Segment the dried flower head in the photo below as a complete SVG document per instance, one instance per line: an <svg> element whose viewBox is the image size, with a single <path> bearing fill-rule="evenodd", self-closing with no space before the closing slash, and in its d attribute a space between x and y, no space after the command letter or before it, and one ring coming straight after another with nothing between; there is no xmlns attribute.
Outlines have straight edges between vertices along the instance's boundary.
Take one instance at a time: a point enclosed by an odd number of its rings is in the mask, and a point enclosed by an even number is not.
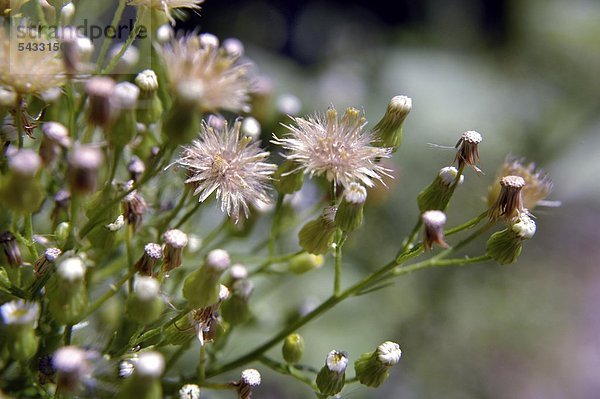
<svg viewBox="0 0 600 399"><path fill-rule="evenodd" d="M466 131L461 136L455 147L457 148L457 152L454 161L457 162L459 170L465 165L471 166L476 172L481 173L481 170L476 165L479 161L479 156L478 145L482 140L482 135L475 131Z"/></svg>
<svg viewBox="0 0 600 399"><path fill-rule="evenodd" d="M252 394L252 388L259 386L261 382L261 376L259 372L255 369L246 369L242 371L240 380L234 384L237 388L238 399L250 399Z"/></svg>
<svg viewBox="0 0 600 399"><path fill-rule="evenodd" d="M0 29L0 84L11 88L20 95L34 94L38 95L52 88L62 86L65 81L65 69L62 59L53 51L18 51L16 41L11 41L9 35L4 29ZM13 29L23 29L23 32L19 31L19 36L24 38L19 40L32 48L40 48L48 45L50 39L41 36L37 30L29 29L14 24Z"/></svg>
<svg viewBox="0 0 600 399"><path fill-rule="evenodd" d="M59 248L48 248L43 255L42 255L35 261L34 266L34 271L36 276L39 277L45 275L49 268L53 266L58 258L62 253Z"/></svg>
<svg viewBox="0 0 600 399"><path fill-rule="evenodd" d="M5 232L0 233L0 245L6 257L7 261L10 266L18 266L22 264L22 259L21 254L16 238L12 232L8 231L3 231Z"/></svg>
<svg viewBox="0 0 600 399"><path fill-rule="evenodd" d="M201 128L200 137L184 150L181 157L175 162L186 169L189 177L185 182L195 184L194 195L199 195L199 201L203 203L214 191L221 204L221 210L238 221L242 209L245 216L249 217L249 205L259 208L266 205L270 202L267 192L268 183L276 168L273 164L265 162L270 153L261 150L258 143L253 143L251 139L240 135L241 123L238 119L230 130L225 123L223 129L215 129L204 123Z"/></svg>
<svg viewBox="0 0 600 399"><path fill-rule="evenodd" d="M424 233L423 246L426 251L430 251L434 243L444 248L448 248L448 244L445 242L443 229L447 218L443 211L436 210L430 210L423 213L421 217L424 225Z"/></svg>
<svg viewBox="0 0 600 399"><path fill-rule="evenodd" d="M188 245L188 235L177 229L172 229L167 231L163 234L164 246L164 259L162 267L163 272L167 272L181 265L182 260L183 248Z"/></svg>
<svg viewBox="0 0 600 399"><path fill-rule="evenodd" d="M148 276L152 276L154 272L154 269L158 262L163 256L162 248L159 244L155 243L149 243L145 245L143 254L138 261L134 265L136 271L142 275Z"/></svg>
<svg viewBox="0 0 600 399"><path fill-rule="evenodd" d="M134 231L138 229L142 222L143 216L148 207L143 197L135 190L123 197L122 204L123 214L126 221L133 227Z"/></svg>
<svg viewBox="0 0 600 399"><path fill-rule="evenodd" d="M336 110L332 107L324 114L318 114L307 118L293 117L294 125L284 125L289 131L289 135L281 139L275 138L272 142L281 146L288 151L286 158L297 163L309 177L324 175L328 180L347 187L354 182L359 182L368 187L372 187L375 179L381 181L383 176L390 176L390 170L375 161L381 158L389 157L392 151L388 148L373 147L369 143L373 141L372 134L362 131L367 123L363 113L354 108L348 108L340 118Z"/></svg>
<svg viewBox="0 0 600 399"><path fill-rule="evenodd" d="M179 399L200 399L200 388L198 385L194 384L185 384L180 388L179 393Z"/></svg>
<svg viewBox="0 0 600 399"><path fill-rule="evenodd" d="M521 194L524 208L531 210L535 208L537 204L544 204L547 197L553 189L553 183L543 170L536 169L536 165L532 163L527 164L523 158L517 158L512 156L508 156L498 171L494 184L488 189L488 204L491 206L496 203L501 191L500 181L502 177L511 175L515 176L519 176L525 180L525 186L521 189Z"/></svg>
<svg viewBox="0 0 600 399"><path fill-rule="evenodd" d="M173 15L177 16L179 10L185 8L196 10L200 10L200 5L205 0L128 0L128 5L136 6L140 6L161 11L163 11L171 23L174 25L175 21Z"/></svg>
<svg viewBox="0 0 600 399"><path fill-rule="evenodd" d="M185 91L187 97L192 96L200 111L205 112L210 111L225 110L237 112L246 109L252 84L249 75L249 65L237 63L238 58L236 54L230 53L218 46L218 40L208 40L206 35L189 34L178 38L157 49L166 67L167 74L172 88L178 92ZM199 87L191 93L187 88Z"/></svg>
<svg viewBox="0 0 600 399"><path fill-rule="evenodd" d="M510 175L500 179L500 184L501 188L500 193L495 203L490 207L488 216L491 221L502 219L506 221L510 221L522 214L526 213L525 207L524 209L521 191L525 187L526 183L522 177Z"/></svg>

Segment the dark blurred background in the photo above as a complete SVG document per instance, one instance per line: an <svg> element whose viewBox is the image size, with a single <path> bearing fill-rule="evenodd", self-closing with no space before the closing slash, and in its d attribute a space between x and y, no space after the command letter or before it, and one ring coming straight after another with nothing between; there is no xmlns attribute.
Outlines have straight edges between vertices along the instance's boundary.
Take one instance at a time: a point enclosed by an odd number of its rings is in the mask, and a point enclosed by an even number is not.
<svg viewBox="0 0 600 399"><path fill-rule="evenodd" d="M600 192L600 2L593 0L399 1L206 1L201 12L178 27L214 33L220 38L237 37L246 45L246 56L254 62L268 94L264 107L281 108L280 97L293 95L301 104L299 115L309 114L333 104L339 109L352 105L365 111L371 127L380 119L391 96L403 94L413 98L413 109L404 126L404 143L391 162L396 177L387 189L372 190L364 226L347 242L344 283L349 284L389 259L417 219L416 196L453 157L453 152L426 144L453 146L463 130L477 130L483 134L481 176L467 170L465 184L460 187L449 211L449 225L456 225L484 211L486 190L507 153L523 156L548 172L556 185L550 199L563 202L560 208L536 208L537 234L525 247L518 264L506 266L488 264L454 269L425 271L398 280L394 286L365 297L348 301L300 332L306 337L307 363L319 368L330 349L348 350L352 360L386 340L398 341L404 352L401 364L392 370L392 377L379 391L353 385L342 392L344 398L545 398L597 398L600 391L600 298L599 200ZM259 324L236 335L231 355L268 338L282 316L276 312L282 304L291 310L300 303L321 300L329 294L333 265L327 264L322 269L290 280L265 279L254 298ZM304 398L313 396L303 385L265 372L265 382L256 396L262 398ZM282 119L266 112L260 115L265 143ZM466 252L475 255L482 253L483 240L471 244Z"/></svg>

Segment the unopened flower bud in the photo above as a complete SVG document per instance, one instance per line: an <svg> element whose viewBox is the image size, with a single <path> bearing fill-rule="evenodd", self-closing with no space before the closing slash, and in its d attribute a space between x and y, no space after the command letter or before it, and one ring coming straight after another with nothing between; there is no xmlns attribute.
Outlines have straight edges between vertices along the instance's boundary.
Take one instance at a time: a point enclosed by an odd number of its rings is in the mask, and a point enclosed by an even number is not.
<svg viewBox="0 0 600 399"><path fill-rule="evenodd" d="M188 243L188 235L177 229L171 229L163 234L164 247L163 251L164 255L164 260L162 266L162 271L166 273L175 268L180 266L182 261L182 255L184 247L186 247Z"/></svg>
<svg viewBox="0 0 600 399"><path fill-rule="evenodd" d="M319 268L324 264L324 259L322 255L316 255L304 252L297 255L290 259L288 266L288 270L292 273L297 274L301 274L309 271L315 269Z"/></svg>
<svg viewBox="0 0 600 399"><path fill-rule="evenodd" d="M53 267L56 261L61 254L61 250L58 248L48 248L43 255L42 255L35 261L34 266L34 270L35 274L38 278L43 276L47 273L49 269Z"/></svg>
<svg viewBox="0 0 600 399"><path fill-rule="evenodd" d="M424 212L428 210L444 210L449 202L453 191L453 186L455 183L462 184L464 180L464 176L461 174L460 179L456 180L459 171L454 167L450 166L451 167L445 167L440 170L433 182L418 195L417 200L418 205L421 212Z"/></svg>
<svg viewBox="0 0 600 399"><path fill-rule="evenodd" d="M68 239L70 230L70 224L67 222L60 222L56 227L54 233L57 243L59 247L64 247Z"/></svg>
<svg viewBox="0 0 600 399"><path fill-rule="evenodd" d="M143 215L146 211L148 207L143 197L135 190L130 193L126 195L123 199L121 203L123 211L123 215L128 224L133 227L134 231L137 231L141 224L142 223Z"/></svg>
<svg viewBox="0 0 600 399"><path fill-rule="evenodd" d="M135 82L140 89L140 97L138 102L137 119L138 121L147 125L157 122L163 114L163 106L158 94L158 81L155 71L147 69L137 75Z"/></svg>
<svg viewBox="0 0 600 399"><path fill-rule="evenodd" d="M356 375L361 384L374 388L380 386L389 376L389 368L399 362L402 353L397 343L388 341L378 346L377 351L362 354L355 362L355 367Z"/></svg>
<svg viewBox="0 0 600 399"><path fill-rule="evenodd" d="M373 145L390 148L395 151L399 148L402 142L402 132L403 122L412 109L412 99L406 96L394 96L389 103L386 112L381 120L376 125L373 130L375 141Z"/></svg>
<svg viewBox="0 0 600 399"><path fill-rule="evenodd" d="M231 294L228 300L224 302L221 308L223 318L232 325L238 325L247 321L250 317L249 298L254 289L254 285L249 279L241 279L234 282L231 288Z"/></svg>
<svg viewBox="0 0 600 399"><path fill-rule="evenodd" d="M68 161L69 166L68 171L68 178L72 193L79 194L87 194L92 193L96 189L98 174L98 170L102 164L103 160L102 153L96 147L80 145L74 148L70 154Z"/></svg>
<svg viewBox="0 0 600 399"><path fill-rule="evenodd" d="M243 56L244 52L244 45L239 39L235 38L228 38L223 41L222 46L226 53L233 58L239 58Z"/></svg>
<svg viewBox="0 0 600 399"><path fill-rule="evenodd" d="M88 301L87 291L84 278L86 267L82 259L78 257L70 257L64 259L56 265L56 273L52 275L48 283L46 293L48 300L48 309L56 321L62 324L76 324L87 307Z"/></svg>
<svg viewBox="0 0 600 399"><path fill-rule="evenodd" d="M5 231L0 234L0 245L6 258L6 260L9 265L14 267L22 265L22 259L20 250L16 239L13 233L9 231Z"/></svg>
<svg viewBox="0 0 600 399"><path fill-rule="evenodd" d="M129 318L140 324L148 324L157 320L160 316L164 308L164 303L160 294L160 287L158 281L151 277L138 276L135 281L133 293L127 298L126 309Z"/></svg>
<svg viewBox="0 0 600 399"><path fill-rule="evenodd" d="M287 336L284 341L282 348L282 354L284 359L287 363L292 365L299 363L304 353L304 340L300 334L294 333Z"/></svg>
<svg viewBox="0 0 600 399"><path fill-rule="evenodd" d="M436 210L431 210L424 212L421 216L424 227L424 231L423 246L426 251L430 251L434 243L443 248L448 248L448 245L445 240L444 235L444 226L447 220L446 216L442 211Z"/></svg>
<svg viewBox="0 0 600 399"><path fill-rule="evenodd" d="M63 5L63 6L61 10L61 20L63 24L70 24L73 17L74 17L76 9L75 6L72 1Z"/></svg>
<svg viewBox="0 0 600 399"><path fill-rule="evenodd" d="M161 377L165 369L165 363L163 355L157 352L144 352L139 354L138 358L135 364L133 375L124 381L121 389L116 397L118 399L128 399L132 398L141 399L158 399L163 397L161 381Z"/></svg>
<svg viewBox="0 0 600 399"><path fill-rule="evenodd" d="M156 39L158 43L163 44L169 42L174 36L174 31L170 24L166 24L159 26L156 32Z"/></svg>
<svg viewBox="0 0 600 399"><path fill-rule="evenodd" d="M238 280L246 279L248 276L248 271L246 267L244 265L240 264L235 264L230 267L228 272L231 279L234 282Z"/></svg>
<svg viewBox="0 0 600 399"><path fill-rule="evenodd" d="M291 194L301 189L304 182L304 174L299 164L291 160L285 160L276 170L273 176L273 184L276 190L281 194Z"/></svg>
<svg viewBox="0 0 600 399"><path fill-rule="evenodd" d="M353 182L345 189L342 200L335 215L335 222L336 226L347 232L351 232L358 228L362 224L363 214L363 209L367 196L367 192L364 186L358 183Z"/></svg>
<svg viewBox="0 0 600 399"><path fill-rule="evenodd" d="M326 363L317 374L316 380L316 384L320 392L325 395L331 396L335 395L341 391L345 383L345 372L348 362L348 358L347 353L334 350L327 355Z"/></svg>
<svg viewBox="0 0 600 399"><path fill-rule="evenodd" d="M201 97L205 91L202 82L198 80L189 80L191 81L181 82L177 86L174 100L172 106L166 114L163 123L162 130L166 140L175 146L189 143L196 137L200 128L200 124L197 106L197 99Z"/></svg>
<svg viewBox="0 0 600 399"><path fill-rule="evenodd" d="M287 93L281 95L277 98L276 105L277 110L283 115L296 116L299 114L302 109L302 104L300 99L296 96L292 94Z"/></svg>
<svg viewBox="0 0 600 399"><path fill-rule="evenodd" d="M163 252L162 247L158 244L154 243L150 243L145 245L143 254L140 258L135 264L135 268L138 273L145 276L152 276L154 273L154 269L158 262L163 256Z"/></svg>
<svg viewBox="0 0 600 399"><path fill-rule="evenodd" d="M509 222L523 214L526 213L523 203L521 191L525 186L526 182L521 176L504 176L500 181L501 190L495 204L490 209L488 214L490 221L503 220Z"/></svg>
<svg viewBox="0 0 600 399"><path fill-rule="evenodd" d="M461 169L465 165L471 166L476 172L481 173L481 170L476 165L479 161L479 153L478 146L482 139L482 135L475 131L466 131L461 136L455 147L457 151L454 161L458 163L458 169Z"/></svg>
<svg viewBox="0 0 600 399"><path fill-rule="evenodd" d="M300 246L309 253L317 255L324 254L328 252L333 242L336 229L335 220L335 214L337 209L334 207L326 207L318 219L310 221L302 227L298 234Z"/></svg>
<svg viewBox="0 0 600 399"><path fill-rule="evenodd" d="M89 112L88 116L89 122L93 125L105 128L111 124L112 118L112 110L111 101L116 83L110 78L102 76L96 76L87 81L86 88L86 92L89 97Z"/></svg>
<svg viewBox="0 0 600 399"><path fill-rule="evenodd" d="M203 265L198 269L188 275L184 282L183 289L183 295L192 307L199 308L205 307L218 302L220 286L219 280L224 271L230 266L230 259L229 254L225 251L220 249L216 249L209 252Z"/></svg>
<svg viewBox="0 0 600 399"><path fill-rule="evenodd" d="M252 394L252 390L260 385L261 381L261 376L259 372L255 369L246 369L242 371L240 380L234 384L237 388L238 399L250 399Z"/></svg>
<svg viewBox="0 0 600 399"><path fill-rule="evenodd" d="M200 388L198 385L194 384L186 384L180 388L179 393L179 399L200 399Z"/></svg>
<svg viewBox="0 0 600 399"><path fill-rule="evenodd" d="M37 325L37 320L39 316L39 304L35 302L26 302L22 300L18 300L5 303L0 308L0 313L4 325L4 329L6 336L3 337L3 345L7 348L11 358L17 361L29 361L37 352L39 340L35 333L35 329Z"/></svg>
<svg viewBox="0 0 600 399"><path fill-rule="evenodd" d="M39 152L40 157L45 165L51 165L60 153L61 148L68 149L71 145L71 140L68 134L67 128L63 125L57 122L47 122L42 127L43 134Z"/></svg>
<svg viewBox="0 0 600 399"><path fill-rule="evenodd" d="M43 189L39 180L35 178L41 166L42 162L40 156L32 150L26 149L21 149L9 156L8 162L9 168L9 174L0 180L0 199L3 205L14 211L22 213L31 213L38 210L43 200L44 196Z"/></svg>
<svg viewBox="0 0 600 399"><path fill-rule="evenodd" d="M129 82L119 82L114 88L111 100L114 108L115 118L114 122L110 128L105 133L109 142L116 147L123 147L131 141L137 132L136 110L140 89L135 85Z"/></svg>
<svg viewBox="0 0 600 399"><path fill-rule="evenodd" d="M535 233L536 229L536 225L532 218L525 214L523 214L507 228L491 235L486 244L486 254L500 264L507 264L514 263L518 258L522 250L522 245L524 241L531 238Z"/></svg>
<svg viewBox="0 0 600 399"><path fill-rule="evenodd" d="M77 391L83 378L90 370L90 365L87 359L87 355L85 351L74 346L67 346L59 349L55 352L52 358L52 364L57 374L57 391L61 393L71 393Z"/></svg>

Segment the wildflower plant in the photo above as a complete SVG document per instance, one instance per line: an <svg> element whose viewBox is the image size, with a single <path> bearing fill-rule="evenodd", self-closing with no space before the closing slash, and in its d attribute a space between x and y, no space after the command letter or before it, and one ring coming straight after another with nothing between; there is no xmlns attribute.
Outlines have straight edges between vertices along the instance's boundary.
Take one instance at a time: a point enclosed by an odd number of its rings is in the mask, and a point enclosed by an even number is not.
<svg viewBox="0 0 600 399"><path fill-rule="evenodd" d="M267 368L302 383L320 399L342 394L350 383L376 388L390 378L390 369L401 361L401 345L389 340L362 355L337 349L321 355L326 364L302 364L312 342L301 335L304 328L340 303L389 285L392 280L422 269L496 261L501 264L515 263L524 245L536 232L535 205L543 205L553 186L547 176L521 159L508 157L489 191L487 205L472 219L450 227L445 214L460 183L486 154L484 135L474 131L460 133L452 166L440 161L440 171L417 197L415 224L393 258L348 285L342 285L344 247L350 235L359 235L368 221L368 193L378 184L382 190L393 171L383 162L393 154L402 162L403 125L413 106L409 96L394 96L380 122L370 129L364 113L356 108L315 110L308 116L288 116L277 135L264 131L250 106L255 87L239 40L220 41L208 32L170 35L163 24L154 39L153 69L141 68L132 74L108 74L135 42L131 37L106 67L101 58L91 73L66 73L73 62L68 51L12 54L9 30L27 22L17 6L0 27L0 110L2 114L0 165L0 392L14 397L199 398L205 390L228 389L232 398L258 397L271 382L260 373ZM257 313L257 279L281 275L292 281L301 274L328 267L333 269L332 294L306 313L281 323L271 336L244 349L230 343L231 333L249 331L262 316ZM202 1L132 0L118 2L115 19L127 4L138 11L136 27L149 11L172 23L185 10L197 11ZM292 213L286 200L311 180L322 182L318 208L305 218ZM77 4L50 1L32 4L42 17L52 10L65 25ZM486 246L465 254L464 247L478 237L488 237ZM193 367L177 369L181 355L195 351ZM280 251L284 242L295 246L291 252ZM331 347L338 347L334 337L323 337ZM215 216L223 221L209 229Z"/></svg>

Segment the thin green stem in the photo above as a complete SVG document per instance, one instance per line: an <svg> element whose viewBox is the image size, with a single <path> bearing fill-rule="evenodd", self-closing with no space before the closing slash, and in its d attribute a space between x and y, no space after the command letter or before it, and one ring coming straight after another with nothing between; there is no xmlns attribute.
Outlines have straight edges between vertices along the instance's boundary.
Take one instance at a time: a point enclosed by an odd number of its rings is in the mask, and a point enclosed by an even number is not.
<svg viewBox="0 0 600 399"><path fill-rule="evenodd" d="M483 259L488 260L487 256L475 258L473 262L468 258L453 259L445 261L441 259L452 253L474 239L478 234L485 230L481 229L465 240L465 243L461 242L456 246L445 251L432 258L407 266L397 268L402 260L402 256L397 258L383 266L360 281L349 287L337 296L333 295L312 311L287 326L282 329L266 342L247 353L217 368L206 372L207 377L211 377L241 366L258 359L264 353L271 348L276 345L288 335L297 330L312 320L328 311L341 302L350 297L358 294L368 288L373 286L374 283L381 281L384 276L389 276L392 271L394 276L399 276L411 273L415 271L433 267L457 265L462 265L482 260Z"/></svg>
<svg viewBox="0 0 600 399"><path fill-rule="evenodd" d="M202 345L200 349L199 363L198 370L198 380L201 385L205 380L206 374L206 345Z"/></svg>
<svg viewBox="0 0 600 399"><path fill-rule="evenodd" d="M66 346L70 345L71 341L73 325L69 324L65 326L64 336L63 337L64 341L64 345Z"/></svg>
<svg viewBox="0 0 600 399"><path fill-rule="evenodd" d="M130 295L134 289L134 280L133 276L135 273L135 266L134 262L133 253L132 242L133 226L127 226L126 237L126 250L128 266L129 273L130 277L128 286Z"/></svg>
<svg viewBox="0 0 600 399"><path fill-rule="evenodd" d="M96 73L100 72L109 49L113 39L111 36L110 36L105 39L102 46L96 63L97 67ZM111 26L117 26L121 18L126 5L126 1L119 1L119 3L112 20Z"/></svg>
<svg viewBox="0 0 600 399"><path fill-rule="evenodd" d="M476 225L487 216L488 212L487 210L482 213L476 217L462 224L447 230L443 233L447 236L455 234L459 232L470 228Z"/></svg>
<svg viewBox="0 0 600 399"><path fill-rule="evenodd" d="M191 218L196 211L201 207L202 203L203 202L199 202L194 205L194 207L187 212L182 217L177 223L174 228L178 228L180 227Z"/></svg>
<svg viewBox="0 0 600 399"><path fill-rule="evenodd" d="M167 228L172 221L178 214L184 206L188 197L190 190L188 185L185 185L184 191L181 196L177 204L161 222L157 230L157 233L159 237Z"/></svg>
<svg viewBox="0 0 600 399"><path fill-rule="evenodd" d="M90 305L88 307L81 319L83 320L93 313L99 308L108 300L114 296L120 289L135 273L135 271L130 271L118 281L110 286L109 290L97 299Z"/></svg>
<svg viewBox="0 0 600 399"><path fill-rule="evenodd" d="M339 228L335 236L339 238L336 240L335 247L333 252L334 264L334 284L333 295L337 297L340 293L341 287L342 265L342 248L345 242L347 237L347 233L342 231Z"/></svg>
<svg viewBox="0 0 600 399"><path fill-rule="evenodd" d="M38 255L34 240L33 239L33 224L32 220L33 216L32 213L28 213L23 216L24 227L25 243L28 250L33 259L37 259Z"/></svg>
<svg viewBox="0 0 600 399"><path fill-rule="evenodd" d="M279 226L281 218L281 212L285 194L279 194L278 196L273 215L269 239L268 250L269 256L272 257L275 255L275 249L276 239L278 235L279 231Z"/></svg>
<svg viewBox="0 0 600 399"><path fill-rule="evenodd" d="M116 67L118 62L122 57L134 41L139 33L142 27L141 23L146 10L145 8L138 8L138 9L134 26L128 37L122 46L120 50L110 61L107 67L100 72L103 74L109 74Z"/></svg>
<svg viewBox="0 0 600 399"><path fill-rule="evenodd" d="M18 136L18 149L21 150L24 145L24 137L23 114L23 99L18 95L16 102L16 108L14 116L14 121Z"/></svg>
<svg viewBox="0 0 600 399"><path fill-rule="evenodd" d="M295 252L283 255L271 257L266 259L265 261L260 264L256 270L250 273L250 276L260 274L267 271L271 265L279 263L283 263L288 261L298 255L304 253L304 250L300 250Z"/></svg>
<svg viewBox="0 0 600 399"><path fill-rule="evenodd" d="M281 374L290 376L306 384L315 390L317 389L316 385L313 379L291 365L283 364L265 356L261 356L258 360L263 364L273 370Z"/></svg>

